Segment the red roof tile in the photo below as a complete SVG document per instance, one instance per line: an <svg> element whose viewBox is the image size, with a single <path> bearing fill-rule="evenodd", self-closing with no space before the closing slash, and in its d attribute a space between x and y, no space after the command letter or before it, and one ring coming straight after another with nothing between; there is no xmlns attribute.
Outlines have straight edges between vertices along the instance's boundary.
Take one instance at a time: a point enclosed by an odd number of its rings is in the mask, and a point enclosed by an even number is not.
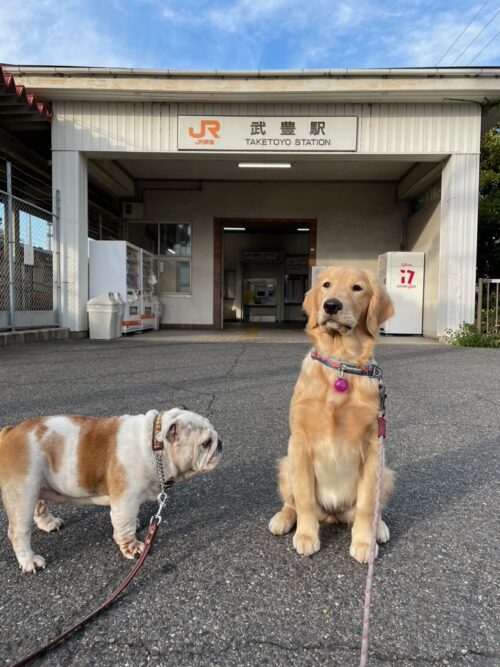
<svg viewBox="0 0 500 667"><path fill-rule="evenodd" d="M24 86L16 84L13 75L5 71L0 64L0 93L8 95L15 95L20 104L24 104L37 114L44 120L51 121L52 119L52 111L48 103L41 101L37 101L34 95L28 92Z"/></svg>

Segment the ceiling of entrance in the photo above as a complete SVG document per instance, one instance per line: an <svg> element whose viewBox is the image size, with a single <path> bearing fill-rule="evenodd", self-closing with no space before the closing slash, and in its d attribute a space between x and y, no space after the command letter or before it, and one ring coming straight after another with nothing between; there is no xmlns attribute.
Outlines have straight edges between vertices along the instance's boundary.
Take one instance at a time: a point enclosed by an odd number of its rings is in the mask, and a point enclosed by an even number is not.
<svg viewBox="0 0 500 667"><path fill-rule="evenodd" d="M143 180L206 180L229 181L239 180L262 181L337 181L341 180L348 181L372 180L383 181L398 181L415 163L408 161L366 161L348 158L338 159L323 156L312 159L301 156L283 156L283 158L269 157L265 155L253 156L190 157L165 159L133 159L113 160L134 179ZM238 161L252 162L290 162L292 167L287 169L254 168L250 169L238 168Z"/></svg>

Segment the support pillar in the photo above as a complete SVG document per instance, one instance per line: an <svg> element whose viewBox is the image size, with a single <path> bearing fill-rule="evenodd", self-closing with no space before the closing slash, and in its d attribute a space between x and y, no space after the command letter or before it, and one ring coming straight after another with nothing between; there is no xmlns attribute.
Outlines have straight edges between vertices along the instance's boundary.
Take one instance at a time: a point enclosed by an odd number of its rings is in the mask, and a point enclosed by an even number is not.
<svg viewBox="0 0 500 667"><path fill-rule="evenodd" d="M88 330L86 303L88 299L88 191L87 158L77 151L56 151L52 152L53 188L60 191L60 216L59 235L60 241L61 325L69 328L71 332L82 332Z"/></svg>
<svg viewBox="0 0 500 667"><path fill-rule="evenodd" d="M479 169L479 154L452 154L449 159L442 174L439 268L439 282L437 324L437 335L442 337L448 328L454 330L463 322L474 322L477 240Z"/></svg>

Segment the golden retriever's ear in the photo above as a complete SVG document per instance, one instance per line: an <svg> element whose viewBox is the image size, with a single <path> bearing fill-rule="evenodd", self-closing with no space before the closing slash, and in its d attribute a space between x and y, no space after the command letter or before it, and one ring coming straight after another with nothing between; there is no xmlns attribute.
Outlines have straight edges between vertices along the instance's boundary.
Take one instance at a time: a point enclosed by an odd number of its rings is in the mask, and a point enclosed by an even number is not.
<svg viewBox="0 0 500 667"><path fill-rule="evenodd" d="M317 319L317 302L316 287L314 284L308 291L305 295L303 303L303 309L306 313L308 317L307 328L310 329L318 326Z"/></svg>
<svg viewBox="0 0 500 667"><path fill-rule="evenodd" d="M372 290L372 296L367 310L366 325L368 333L375 338L378 332L379 326L394 314L394 310L392 302L387 292L378 279L371 274L368 274L370 283Z"/></svg>

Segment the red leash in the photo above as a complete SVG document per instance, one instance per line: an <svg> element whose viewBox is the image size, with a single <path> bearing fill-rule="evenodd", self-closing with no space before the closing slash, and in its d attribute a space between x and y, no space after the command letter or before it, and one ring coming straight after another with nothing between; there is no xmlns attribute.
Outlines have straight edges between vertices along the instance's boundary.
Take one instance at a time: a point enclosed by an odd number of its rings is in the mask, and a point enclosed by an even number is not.
<svg viewBox="0 0 500 667"><path fill-rule="evenodd" d="M174 482L173 478L166 479L163 468L162 453L164 446L163 440L157 441L156 436L160 429L162 413L158 412L153 425L151 440L152 448L156 459L157 469L162 491L157 497L158 505L157 512L151 517L149 527L144 540L145 546L144 550L130 571L111 595L94 611L52 639L40 648L15 663L10 667L20 667L27 664L48 651L109 608L121 593L133 579L143 564L151 548L157 532L158 527L162 519L161 515L167 500L167 491Z"/></svg>
<svg viewBox="0 0 500 667"><path fill-rule="evenodd" d="M43 646L12 665L12 667L20 667L29 663L38 657L42 655L64 640L76 631L95 618L112 605L121 592L125 589L135 576L141 567L151 548L159 525L159 521L153 521L153 516L145 538L145 548L133 567L116 589L106 600L100 607L52 639Z"/></svg>

